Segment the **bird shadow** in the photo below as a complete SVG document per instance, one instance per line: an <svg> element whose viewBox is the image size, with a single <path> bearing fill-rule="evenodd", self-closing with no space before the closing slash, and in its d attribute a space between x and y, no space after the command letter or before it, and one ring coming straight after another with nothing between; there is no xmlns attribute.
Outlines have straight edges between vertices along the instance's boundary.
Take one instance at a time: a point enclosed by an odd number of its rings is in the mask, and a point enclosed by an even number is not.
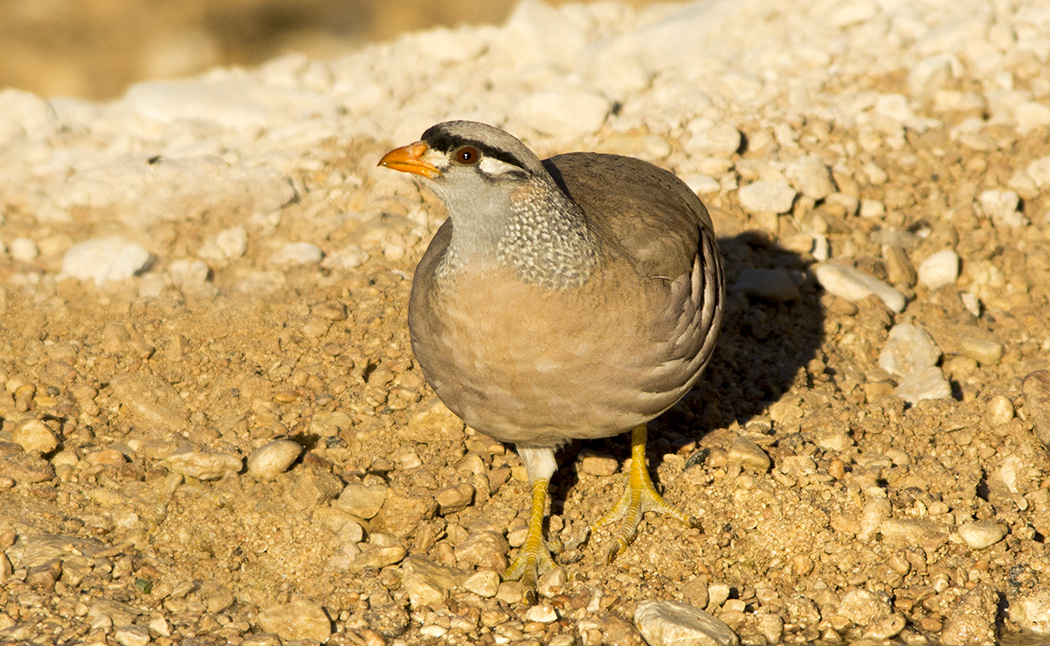
<svg viewBox="0 0 1050 646"><path fill-rule="evenodd" d="M711 361L696 385L678 404L650 423L648 449L650 472L657 483L657 463L653 457L697 447L705 434L737 425L744 427L793 389L807 385L812 377L806 369L823 341L825 313L820 302L820 290L810 270L811 260L776 243L768 234L751 230L734 236L719 238L719 245L724 256L727 291L722 331ZM624 459L629 456L629 442L622 435L604 439L576 442L567 445L558 459L561 464L577 464L575 469L563 469L557 487L559 493L569 492L579 481L577 456L580 451L590 450ZM735 287L742 272L753 270L777 270L787 275L798 288L797 298L781 302L742 292ZM552 497L553 512L559 514L565 499L564 494Z"/></svg>

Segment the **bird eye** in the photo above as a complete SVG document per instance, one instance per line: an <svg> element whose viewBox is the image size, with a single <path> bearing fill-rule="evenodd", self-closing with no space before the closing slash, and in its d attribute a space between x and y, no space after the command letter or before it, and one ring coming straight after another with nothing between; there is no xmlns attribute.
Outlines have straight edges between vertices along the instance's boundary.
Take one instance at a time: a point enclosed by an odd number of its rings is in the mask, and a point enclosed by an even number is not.
<svg viewBox="0 0 1050 646"><path fill-rule="evenodd" d="M454 158L458 162L465 165L471 165L478 162L481 156L480 152L476 149L470 146L465 146L456 151Z"/></svg>

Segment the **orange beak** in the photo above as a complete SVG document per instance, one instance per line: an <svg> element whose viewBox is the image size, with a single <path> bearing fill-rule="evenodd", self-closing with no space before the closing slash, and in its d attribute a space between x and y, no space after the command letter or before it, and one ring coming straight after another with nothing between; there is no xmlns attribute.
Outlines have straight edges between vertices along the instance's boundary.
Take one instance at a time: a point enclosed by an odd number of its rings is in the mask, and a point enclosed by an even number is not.
<svg viewBox="0 0 1050 646"><path fill-rule="evenodd" d="M429 149L425 142L417 142L412 144L394 149L383 156L378 165L383 166L402 172L413 173L431 179L441 176L441 171L433 165L423 160L422 157Z"/></svg>

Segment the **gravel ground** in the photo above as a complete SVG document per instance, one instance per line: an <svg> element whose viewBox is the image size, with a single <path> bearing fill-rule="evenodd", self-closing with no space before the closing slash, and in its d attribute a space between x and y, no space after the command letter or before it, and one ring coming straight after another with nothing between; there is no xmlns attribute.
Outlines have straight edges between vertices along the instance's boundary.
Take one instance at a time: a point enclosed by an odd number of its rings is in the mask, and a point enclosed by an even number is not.
<svg viewBox="0 0 1050 646"><path fill-rule="evenodd" d="M820 1L785 9L779 0L727 1L639 9L610 2L553 9L527 0L504 26L421 32L326 63L292 55L252 70L216 70L200 78L141 84L110 104L0 92L0 642L36 644L552 644L654 644L655 602L678 601L709 612L745 643L1037 644L1050 642L1050 373L1050 142L1050 5L1032 1ZM619 496L626 437L569 445L552 486L551 534L567 544L533 608L517 604L521 586L498 579L524 534L528 483L514 451L464 426L435 400L411 357L404 315L412 270L445 213L434 197L400 174L374 167L382 153L450 117L502 124L542 153L592 149L635 155L676 171L713 210L731 284L724 335L704 380L650 428L650 468L667 498L700 518L702 530L648 517L633 545L611 565L602 563L602 534L579 546L573 540ZM704 643L731 643L734 636L714 630Z"/></svg>

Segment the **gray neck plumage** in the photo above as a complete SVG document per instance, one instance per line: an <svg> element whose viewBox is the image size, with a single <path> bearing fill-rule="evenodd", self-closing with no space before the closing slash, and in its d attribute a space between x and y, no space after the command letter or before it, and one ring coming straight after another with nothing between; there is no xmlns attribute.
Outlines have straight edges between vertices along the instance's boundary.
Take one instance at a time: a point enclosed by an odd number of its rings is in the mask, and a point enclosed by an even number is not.
<svg viewBox="0 0 1050 646"><path fill-rule="evenodd" d="M550 289L559 289L583 285L596 268L599 258L597 243L580 208L556 188L552 190L537 191L525 189L519 197L506 204L486 205L483 212L454 210L454 204L448 204L453 223L453 234L441 271L454 272L469 262L484 261L512 269L526 282ZM493 214L503 214L499 219Z"/></svg>

